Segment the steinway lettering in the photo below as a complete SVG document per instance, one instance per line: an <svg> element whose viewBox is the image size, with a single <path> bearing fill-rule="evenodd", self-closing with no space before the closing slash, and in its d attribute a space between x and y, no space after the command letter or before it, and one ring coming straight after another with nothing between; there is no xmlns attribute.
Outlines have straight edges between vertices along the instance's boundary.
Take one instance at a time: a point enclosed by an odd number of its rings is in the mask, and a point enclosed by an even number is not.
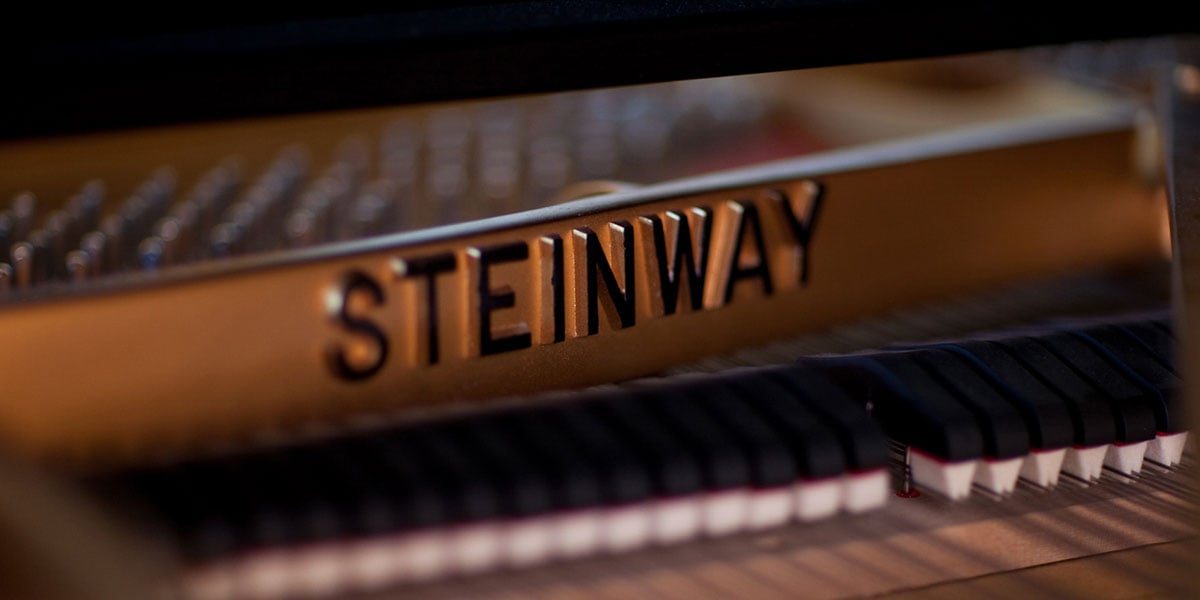
<svg viewBox="0 0 1200 600"><path fill-rule="evenodd" d="M732 302L749 301L808 284L812 235L820 214L824 190L816 181L804 181L790 192L774 188L723 200L681 198L670 206L629 218L605 218L604 214L547 224L540 234L477 244L466 238L457 249L397 256L377 272L365 269L342 273L325 307L336 335L326 352L331 374L345 381L367 380L395 362L408 369L523 350L623 330L652 320L718 309Z"/></svg>

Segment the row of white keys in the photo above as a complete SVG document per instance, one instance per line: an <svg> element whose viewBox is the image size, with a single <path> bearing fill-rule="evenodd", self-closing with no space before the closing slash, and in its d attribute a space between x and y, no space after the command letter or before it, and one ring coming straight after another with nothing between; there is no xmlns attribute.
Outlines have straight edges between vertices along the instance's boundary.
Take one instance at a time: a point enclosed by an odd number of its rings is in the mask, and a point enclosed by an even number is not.
<svg viewBox="0 0 1200 600"><path fill-rule="evenodd" d="M289 597L322 596L350 591L367 591L401 583L430 581L450 575L479 573L500 568L515 568L592 555L632 551L640 548L778 527L792 521L806 522L830 517L840 512L858 513L881 507L891 493L889 472L882 469L769 489L736 489L608 507L570 511L506 521L490 521L347 541L319 543L304 547L266 550L191 570L184 587L188 597L209 599L234 597L267 600Z"/></svg>
<svg viewBox="0 0 1200 600"><path fill-rule="evenodd" d="M954 500L969 497L972 485L977 485L995 494L1003 496L1013 492L1019 478L1041 488L1053 487L1063 473L1086 482L1098 480L1106 468L1128 477L1140 473L1145 460L1149 459L1165 467L1180 465L1188 434L1183 432L1171 434L1158 434L1153 440L1127 444L1115 444L1034 451L1022 457L1002 460L985 459L951 462L939 459L914 450L909 452L909 468L914 483Z"/></svg>

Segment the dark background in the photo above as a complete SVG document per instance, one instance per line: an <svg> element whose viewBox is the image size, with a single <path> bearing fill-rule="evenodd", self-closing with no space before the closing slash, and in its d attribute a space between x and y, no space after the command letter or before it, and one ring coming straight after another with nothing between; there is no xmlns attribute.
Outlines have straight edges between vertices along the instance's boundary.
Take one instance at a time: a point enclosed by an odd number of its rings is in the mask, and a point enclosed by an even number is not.
<svg viewBox="0 0 1200 600"><path fill-rule="evenodd" d="M106 5L73 8L38 6L9 11L0 36L6 74L0 96L0 137L18 137L164 123L615 85L947 54L1065 42L1190 32L1198 26L1186 2L1147 0L1117 5L1111 3L1015 0L1006 2L853 0L618 2L562 0L482 3L456 2L385 3L345 1L279 10L214 3L183 6L172 3L148 11L128 12Z"/></svg>

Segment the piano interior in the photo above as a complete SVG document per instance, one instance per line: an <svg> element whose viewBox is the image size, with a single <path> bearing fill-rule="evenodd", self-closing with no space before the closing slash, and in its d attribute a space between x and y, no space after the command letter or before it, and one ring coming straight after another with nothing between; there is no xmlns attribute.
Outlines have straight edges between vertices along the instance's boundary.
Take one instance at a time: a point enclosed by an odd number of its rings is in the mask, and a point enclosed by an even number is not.
<svg viewBox="0 0 1200 600"><path fill-rule="evenodd" d="M0 540L0 587L20 597L301 598L466 597L1182 597L1194 594L1195 468L1177 340L1165 145L1171 136L1150 75L1169 47L1165 39L1140 39L512 96L14 138L0 143Z"/></svg>

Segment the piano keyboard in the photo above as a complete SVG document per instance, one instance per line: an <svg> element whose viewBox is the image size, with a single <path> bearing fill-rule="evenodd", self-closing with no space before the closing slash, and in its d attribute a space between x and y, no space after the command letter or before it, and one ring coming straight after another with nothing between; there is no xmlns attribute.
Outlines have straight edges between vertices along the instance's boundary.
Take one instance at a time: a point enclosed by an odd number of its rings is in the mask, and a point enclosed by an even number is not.
<svg viewBox="0 0 1200 600"><path fill-rule="evenodd" d="M858 397L869 399L874 413L893 438L907 445L913 480L953 498L966 497L973 482L996 494L1010 494L1019 477L1042 487L1056 484L1060 472L1085 481L1097 480L1105 467L1125 476L1139 473L1145 459L1167 467L1180 463L1187 427L1178 403L1179 381L1170 368L1172 343L1164 317L1149 321L1102 323L1076 329L1057 328L1023 335L983 336L972 340L869 355L805 359L800 362L829 370L845 385L859 388Z"/></svg>
<svg viewBox="0 0 1200 600"><path fill-rule="evenodd" d="M713 374L685 374L470 413L370 428L364 431L109 474L92 481L96 488L149 510L170 533L193 572L188 591L198 597L286 597L294 586L329 593L376 588L684 542L868 512L923 491L961 502L975 490L995 499L1009 499L1019 488L1047 490L1110 480L1150 480L1181 465L1187 435L1175 400L1178 382L1172 371L1173 338L1161 312L1110 319L1060 320L953 341L891 347L872 352L802 358L791 365L740 368Z"/></svg>

